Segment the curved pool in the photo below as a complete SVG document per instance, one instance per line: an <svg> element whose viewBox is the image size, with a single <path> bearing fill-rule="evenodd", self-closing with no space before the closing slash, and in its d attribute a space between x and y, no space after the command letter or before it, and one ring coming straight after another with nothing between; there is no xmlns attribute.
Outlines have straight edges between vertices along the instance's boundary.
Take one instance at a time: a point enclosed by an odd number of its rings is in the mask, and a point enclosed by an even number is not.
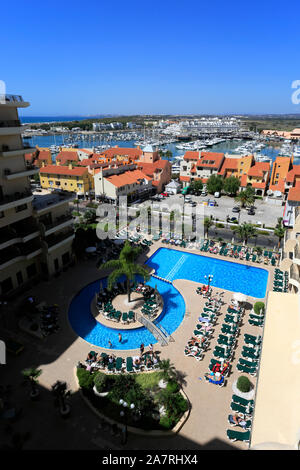
<svg viewBox="0 0 300 470"><path fill-rule="evenodd" d="M128 330L107 327L96 321L91 311L91 303L96 293L99 292L100 279L84 287L71 301L68 314L70 323L73 329L78 335L91 344L104 348L109 348L108 341L110 340L112 344L112 349L126 350L133 349L139 349L142 342L146 346L157 343L155 337L144 327ZM163 311L153 323L160 325L166 330L168 334L172 334L178 328L182 321L185 313L185 303L183 298L177 289L171 284L152 277L151 277L147 284L153 287L157 286L157 289L163 298L164 304ZM122 343L118 343L118 334L120 331L122 335ZM103 279L102 283L105 288L107 284L107 279Z"/></svg>

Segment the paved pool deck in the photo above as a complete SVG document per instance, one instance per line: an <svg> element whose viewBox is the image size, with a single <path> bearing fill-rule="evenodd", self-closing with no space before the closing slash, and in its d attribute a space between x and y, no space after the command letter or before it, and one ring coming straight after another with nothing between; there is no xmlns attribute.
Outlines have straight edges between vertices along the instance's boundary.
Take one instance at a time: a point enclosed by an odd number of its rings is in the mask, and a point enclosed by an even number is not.
<svg viewBox="0 0 300 470"><path fill-rule="evenodd" d="M98 420L80 399L77 382L74 375L74 368L79 361L85 361L88 352L92 349L100 353L105 350L88 343L76 335L68 322L68 307L73 297L81 288L105 275L96 269L94 260L88 260L80 263L55 279L38 285L29 293L50 304L57 303L60 308L60 331L42 340L31 337L25 333L19 334L26 349L18 358L8 358L8 367L2 368L2 383L10 383L15 389L15 398L24 408L26 416L20 422L20 428L32 428L32 437L23 448L27 449L90 449L109 448L105 441L115 439L96 429ZM183 388L191 403L191 412L189 418L177 436L169 438L154 438L129 435L127 449L224 449L228 448L247 449L247 445L239 442L231 443L226 436L226 430L230 428L227 419L230 409L233 382L241 375L236 368L237 361L241 354L244 333L262 335L262 328L251 326L248 322L249 310L244 316L230 374L225 387L218 387L205 381L204 373L208 372L208 367L226 310L232 296L231 292L223 290L223 299L225 303L222 308L208 349L200 362L183 354L188 340L192 335L205 300L196 293L196 287L200 284L185 280L175 280L173 284L183 296L186 303L186 314L182 323L172 335L175 341L164 347L154 344L154 351L160 351L161 358L169 358L175 366L185 377L185 384ZM61 419L56 416L49 394L51 387L58 379L66 381L74 394L72 405L72 417L61 424ZM20 385L22 368L34 365L44 370L39 379L43 397L36 405L30 402ZM263 264L248 262L246 263L269 270L269 275L267 291L272 287L274 268ZM166 245L156 241L147 253L140 256L144 263L157 249ZM126 351L113 351L122 357L139 354L139 350ZM201 254L199 251L169 246L170 248ZM258 299L248 297L248 301L252 304ZM220 257L206 252L204 256ZM239 263L244 261L221 257ZM249 376L251 382L255 385L256 379ZM118 448L119 444L115 442L110 445ZM222 289L213 288L214 294ZM26 413L27 406L31 412Z"/></svg>

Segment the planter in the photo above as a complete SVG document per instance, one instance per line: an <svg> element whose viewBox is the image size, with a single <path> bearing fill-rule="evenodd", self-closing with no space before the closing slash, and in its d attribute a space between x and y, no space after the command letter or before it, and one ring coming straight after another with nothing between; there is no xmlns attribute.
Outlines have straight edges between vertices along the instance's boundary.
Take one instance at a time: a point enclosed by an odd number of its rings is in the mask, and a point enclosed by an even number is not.
<svg viewBox="0 0 300 470"><path fill-rule="evenodd" d="M237 387L237 380L233 383L232 387L233 393L240 397L249 400L253 399L255 394L255 389L253 384L251 382L251 389L249 392L245 393L240 391Z"/></svg>
<svg viewBox="0 0 300 470"><path fill-rule="evenodd" d="M30 398L32 401L36 401L38 399L39 395L40 395L39 390L34 390L36 391L31 391L30 394Z"/></svg>
<svg viewBox="0 0 300 470"><path fill-rule="evenodd" d="M96 386L94 386L93 389L95 395L101 397L105 397L107 396L109 392L101 392L101 393L97 391Z"/></svg>
<svg viewBox="0 0 300 470"><path fill-rule="evenodd" d="M65 407L65 409L62 409L60 406L59 412L60 410L60 414L62 418L67 418L69 416L71 409L70 405L66 404Z"/></svg>

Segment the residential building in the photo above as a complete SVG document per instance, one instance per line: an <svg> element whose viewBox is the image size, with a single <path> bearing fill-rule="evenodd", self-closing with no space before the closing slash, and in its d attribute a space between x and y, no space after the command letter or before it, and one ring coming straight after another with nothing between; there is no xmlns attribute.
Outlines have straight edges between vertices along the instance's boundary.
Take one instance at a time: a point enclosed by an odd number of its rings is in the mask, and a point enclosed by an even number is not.
<svg viewBox="0 0 300 470"><path fill-rule="evenodd" d="M40 170L40 177L41 187L47 189L60 189L67 191L75 192L79 195L87 195L90 191L94 189L94 181L92 176L89 172L87 167L77 166L79 167L73 167L71 163L67 166L61 165L53 165L43 166Z"/></svg>
<svg viewBox="0 0 300 470"><path fill-rule="evenodd" d="M224 161L225 157L223 153L206 152L199 152L189 151L185 153L184 158L180 165L180 180L183 184L183 188L193 181L200 180L205 184L211 175L217 175L221 168Z"/></svg>
<svg viewBox="0 0 300 470"><path fill-rule="evenodd" d="M36 147L36 148L33 152L25 154L25 160L28 165L32 164L40 168L44 165L51 165L52 163L52 158L50 150L47 148L42 148Z"/></svg>
<svg viewBox="0 0 300 470"><path fill-rule="evenodd" d="M298 293L300 286L300 199L298 196L298 201L295 201L293 213L293 219L291 224L291 228L286 230L284 240L284 245L281 258L280 269L284 270L289 272L290 291ZM297 192L300 194L300 191Z"/></svg>
<svg viewBox="0 0 300 470"><path fill-rule="evenodd" d="M141 170L141 171L152 179L152 185L156 187L157 193L161 193L164 189L166 185L170 182L171 178L172 170L172 166L170 162L166 160L159 159L151 163L137 162L137 168Z"/></svg>
<svg viewBox="0 0 300 470"><path fill-rule="evenodd" d="M273 164L272 171L270 179L269 188L272 192L279 191L283 194L287 193L285 185L287 176L289 172L292 168L292 159L289 157L277 156Z"/></svg>
<svg viewBox="0 0 300 470"><path fill-rule="evenodd" d="M113 201L117 201L119 196L126 196L133 200L139 199L139 198L152 195L153 192L152 179L139 170L135 170L135 165L132 165L133 169L122 172L120 167L117 173L118 168L112 168L95 170L95 191L96 197L105 197L105 198Z"/></svg>
<svg viewBox="0 0 300 470"><path fill-rule="evenodd" d="M253 159L253 165L249 168L247 172L242 175L240 179L240 188L244 189L248 187L255 189L255 194L261 196L265 195L270 176L271 166L269 162L255 162Z"/></svg>
<svg viewBox="0 0 300 470"><path fill-rule="evenodd" d="M180 192L181 188L181 184L174 180L173 180L165 186L165 190L168 194L172 195L177 194Z"/></svg>
<svg viewBox="0 0 300 470"><path fill-rule="evenodd" d="M49 200L46 201L42 193L32 194L29 178L39 172L39 159L34 160L37 166L30 165L24 157L26 153L33 154L37 151L24 146L21 136L23 129L18 118L18 108L30 106L20 96L6 95L5 103L0 104L0 253L0 294L3 298L23 289L32 282L41 278L42 274L47 277L70 262L72 253L71 235L67 242L62 245L55 241L62 236L66 226L57 222L57 218L69 215L69 234L72 230L72 223L68 210L68 201L64 200L63 204L52 204L52 210ZM38 197L39 205L44 204L44 213L52 212L50 221L54 224L49 232L43 232L36 206ZM49 243L51 246L51 257L48 256ZM39 150L39 156L44 150Z"/></svg>

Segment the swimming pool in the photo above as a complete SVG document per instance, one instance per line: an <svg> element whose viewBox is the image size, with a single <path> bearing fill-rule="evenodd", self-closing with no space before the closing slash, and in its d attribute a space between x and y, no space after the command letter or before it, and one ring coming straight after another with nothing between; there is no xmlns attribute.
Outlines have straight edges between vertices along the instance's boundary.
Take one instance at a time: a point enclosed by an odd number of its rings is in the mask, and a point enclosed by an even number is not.
<svg viewBox="0 0 300 470"><path fill-rule="evenodd" d="M184 279L207 284L207 281L204 276L209 274L213 274L213 279L210 285L234 292L239 292L252 297L261 298L265 297L268 279L268 271L264 269L256 267L211 257L199 255L162 247L157 250L149 259L146 263L149 267L155 269L155 274L163 278L171 281L175 279Z"/></svg>
<svg viewBox="0 0 300 470"><path fill-rule="evenodd" d="M95 295L99 290L100 282L98 280L84 287L72 300L69 309L69 321L73 329L78 335L91 344L104 348L108 348L108 340L112 341L112 349L126 350L129 349L138 349L143 342L145 347L151 343L154 344L158 342L153 335L144 327L128 330L107 327L96 321L91 312L91 303ZM168 334L172 334L179 326L183 319L185 312L185 303L183 298L176 288L170 284L155 278L151 277L147 284L153 287L157 286L157 289L163 298L164 306L162 313L154 322L164 328ZM118 343L118 333L122 332L122 343ZM105 288L107 284L107 279L103 279L102 282ZM113 327L117 327L116 322Z"/></svg>

